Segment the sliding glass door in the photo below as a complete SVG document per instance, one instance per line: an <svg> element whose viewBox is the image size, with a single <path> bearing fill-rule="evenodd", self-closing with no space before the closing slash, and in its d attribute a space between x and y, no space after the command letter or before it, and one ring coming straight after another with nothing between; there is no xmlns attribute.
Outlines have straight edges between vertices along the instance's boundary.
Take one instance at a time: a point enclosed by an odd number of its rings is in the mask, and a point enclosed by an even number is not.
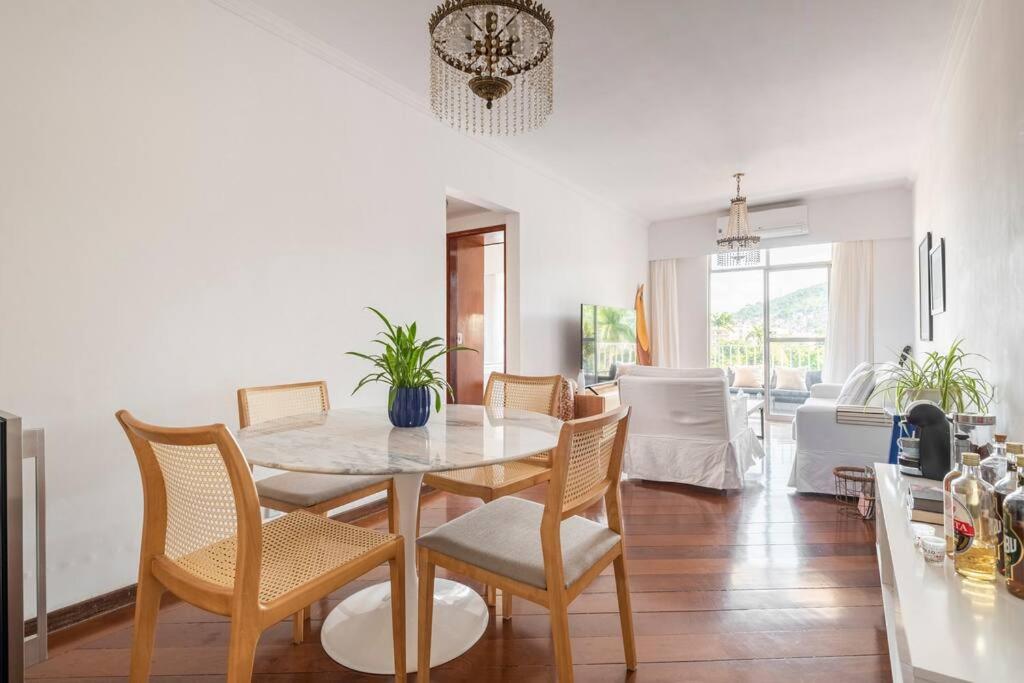
<svg viewBox="0 0 1024 683"><path fill-rule="evenodd" d="M825 336L828 320L828 290L831 244L761 250L758 263L740 268L718 268L712 259L709 281L709 366L726 369L730 379L730 391L746 393L753 400L763 400L769 417L790 418L809 396L809 387L821 381Z"/></svg>

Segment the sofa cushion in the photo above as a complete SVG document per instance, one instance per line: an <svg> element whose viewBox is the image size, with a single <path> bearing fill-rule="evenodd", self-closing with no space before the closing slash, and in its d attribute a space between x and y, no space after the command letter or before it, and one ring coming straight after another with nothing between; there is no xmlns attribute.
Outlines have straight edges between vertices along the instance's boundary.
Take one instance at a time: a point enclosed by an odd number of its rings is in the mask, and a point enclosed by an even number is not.
<svg viewBox="0 0 1024 683"><path fill-rule="evenodd" d="M807 373L806 370L798 368L776 367L775 370L776 379L775 388L779 390L790 390L802 392L807 392L806 377Z"/></svg>
<svg viewBox="0 0 1024 683"><path fill-rule="evenodd" d="M836 403L840 405L865 405L875 386L875 378L873 365L866 362L860 364L853 370L840 391Z"/></svg>
<svg viewBox="0 0 1024 683"><path fill-rule="evenodd" d="M761 366L738 366L734 368L734 375L732 383L732 387L739 388L763 388L763 370Z"/></svg>

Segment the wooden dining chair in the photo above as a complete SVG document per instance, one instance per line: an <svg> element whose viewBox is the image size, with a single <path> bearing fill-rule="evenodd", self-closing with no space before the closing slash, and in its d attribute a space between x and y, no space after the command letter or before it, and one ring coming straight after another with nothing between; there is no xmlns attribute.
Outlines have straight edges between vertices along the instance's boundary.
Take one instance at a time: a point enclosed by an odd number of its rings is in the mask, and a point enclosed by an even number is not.
<svg viewBox="0 0 1024 683"><path fill-rule="evenodd" d="M421 536L416 543L419 578L419 682L429 681L433 592L436 566L462 574L546 607L550 613L557 679L563 683L573 681L572 657L568 622L568 606L609 564L613 564L627 670L636 670L637 660L624 551L620 488L622 457L627 431L629 410L628 406L604 414L565 423L551 461L551 474L544 505L513 497L502 498L476 509ZM577 515L604 498L607 526Z"/></svg>
<svg viewBox="0 0 1024 683"><path fill-rule="evenodd" d="M256 488L249 468L234 438L223 424L186 428L166 428L144 424L122 409L116 415L134 450L141 473L144 497L144 517L129 680L136 683L148 680L160 600L165 589L184 601L231 619L227 674L228 682L240 683L251 679L256 647L262 631L308 604L327 595L385 562L390 566L394 652L396 680L405 681L405 617L402 537L341 523L299 509L262 525Z"/></svg>
<svg viewBox="0 0 1024 683"><path fill-rule="evenodd" d="M386 476L366 476L292 472L285 472L255 481L261 507L287 512L302 510L323 515L334 509L381 491L387 495L389 533L396 533L396 499L393 488L393 478ZM239 422L242 428L280 418L298 415L326 413L331 409L326 381L307 382L281 385L242 388L237 391ZM309 615L309 607L305 607L295 614L293 624L293 640L297 645L304 640L305 621Z"/></svg>
<svg viewBox="0 0 1024 683"><path fill-rule="evenodd" d="M433 488L453 494L481 499L486 503L501 497L522 491L547 480L550 476L550 454L541 454L523 460L425 475L424 483ZM563 380L560 375L544 376L524 376L493 372L488 379L483 398L483 406L513 408L559 417L559 397ZM503 594L501 610L504 619L511 619L511 596ZM488 604L495 605L494 586L488 585L485 590Z"/></svg>

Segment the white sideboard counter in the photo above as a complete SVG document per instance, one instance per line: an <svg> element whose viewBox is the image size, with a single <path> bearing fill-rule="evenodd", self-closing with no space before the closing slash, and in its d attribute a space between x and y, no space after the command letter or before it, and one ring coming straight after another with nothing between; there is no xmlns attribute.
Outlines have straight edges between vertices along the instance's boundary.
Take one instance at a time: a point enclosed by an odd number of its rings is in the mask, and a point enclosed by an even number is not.
<svg viewBox="0 0 1024 683"><path fill-rule="evenodd" d="M953 682L976 681L988 683L1024 681L1024 601L1008 594L1001 576L991 585L964 582L955 572L952 561L947 559L942 563L928 563L914 544L905 502L910 481L921 481L900 475L895 466L878 464L876 468L877 485L876 524L878 556L893 678L894 682L929 681Z"/></svg>

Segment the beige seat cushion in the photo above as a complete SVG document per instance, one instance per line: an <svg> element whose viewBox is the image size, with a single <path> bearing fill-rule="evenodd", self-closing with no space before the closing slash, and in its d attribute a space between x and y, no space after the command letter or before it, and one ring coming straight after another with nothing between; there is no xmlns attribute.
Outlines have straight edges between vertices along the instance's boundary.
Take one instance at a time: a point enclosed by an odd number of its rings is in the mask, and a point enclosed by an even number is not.
<svg viewBox="0 0 1024 683"><path fill-rule="evenodd" d="M366 476L325 474L294 472L287 472L261 479L256 482L257 491L260 496L302 507L310 507L359 490L374 484L388 480L388 476Z"/></svg>
<svg viewBox="0 0 1024 683"><path fill-rule="evenodd" d="M418 538L418 544L438 552L500 575L543 589L546 585L540 530L544 506L515 497L504 497L474 510ZM605 526L578 516L562 521L561 539L566 586L573 584L620 540L620 536Z"/></svg>

